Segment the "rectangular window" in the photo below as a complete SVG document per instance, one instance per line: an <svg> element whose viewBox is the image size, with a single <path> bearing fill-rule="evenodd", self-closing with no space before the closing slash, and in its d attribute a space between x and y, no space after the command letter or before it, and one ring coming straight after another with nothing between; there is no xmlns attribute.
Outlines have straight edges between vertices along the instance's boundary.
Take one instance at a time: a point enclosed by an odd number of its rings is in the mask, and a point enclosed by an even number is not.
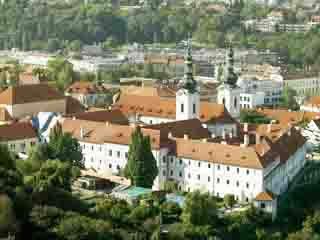
<svg viewBox="0 0 320 240"><path fill-rule="evenodd" d="M179 177L182 177L182 172L179 172Z"/></svg>
<svg viewBox="0 0 320 240"><path fill-rule="evenodd" d="M179 160L180 165L182 165L182 159Z"/></svg>
<svg viewBox="0 0 320 240"><path fill-rule="evenodd" d="M249 188L249 183L248 184L247 182L246 187Z"/></svg>
<svg viewBox="0 0 320 240"><path fill-rule="evenodd" d="M217 183L220 183L220 179L218 177L217 179Z"/></svg>
<svg viewBox="0 0 320 240"><path fill-rule="evenodd" d="M188 176L189 180L191 178L191 174L189 172Z"/></svg>
<svg viewBox="0 0 320 240"><path fill-rule="evenodd" d="M109 164L109 168L111 169L112 168L112 164Z"/></svg>
<svg viewBox="0 0 320 240"><path fill-rule="evenodd" d="M239 173L239 168L237 168L237 173Z"/></svg>
<svg viewBox="0 0 320 240"><path fill-rule="evenodd" d="M125 158L128 159L128 152L125 153Z"/></svg>
<svg viewBox="0 0 320 240"><path fill-rule="evenodd" d="M91 150L94 151L94 146L91 146Z"/></svg>
<svg viewBox="0 0 320 240"><path fill-rule="evenodd" d="M220 170L220 165L219 166L218 164L217 169Z"/></svg>
<svg viewBox="0 0 320 240"><path fill-rule="evenodd" d="M181 113L185 112L184 111L184 104L182 104L180 105L181 109Z"/></svg>
<svg viewBox="0 0 320 240"><path fill-rule="evenodd" d="M112 156L112 150L109 150L109 156Z"/></svg>
<svg viewBox="0 0 320 240"><path fill-rule="evenodd" d="M170 173L171 176L173 176L173 170L171 170Z"/></svg>
<svg viewBox="0 0 320 240"><path fill-rule="evenodd" d="M249 170L246 171L247 175L249 175Z"/></svg>
<svg viewBox="0 0 320 240"><path fill-rule="evenodd" d="M210 180L210 176L208 176L208 182L210 182L211 178Z"/></svg>
<svg viewBox="0 0 320 240"><path fill-rule="evenodd" d="M163 163L167 162L166 161L166 157L164 155L163 157Z"/></svg>
<svg viewBox="0 0 320 240"><path fill-rule="evenodd" d="M120 158L120 151L117 151L117 157Z"/></svg>
<svg viewBox="0 0 320 240"><path fill-rule="evenodd" d="M163 176L166 176L166 172L167 171L163 170Z"/></svg>
<svg viewBox="0 0 320 240"><path fill-rule="evenodd" d="M225 182L228 184L231 182L228 180Z"/></svg>
<svg viewBox="0 0 320 240"><path fill-rule="evenodd" d="M200 180L200 174L198 174L198 180Z"/></svg>
<svg viewBox="0 0 320 240"><path fill-rule="evenodd" d="M199 161L198 163L198 167L201 167L201 163Z"/></svg>
<svg viewBox="0 0 320 240"><path fill-rule="evenodd" d="M208 164L208 168L211 168L211 164Z"/></svg>
<svg viewBox="0 0 320 240"><path fill-rule="evenodd" d="M197 104L193 103L193 114L196 114L196 105Z"/></svg>
<svg viewBox="0 0 320 240"><path fill-rule="evenodd" d="M230 167L228 165L227 167L227 171L230 171Z"/></svg>

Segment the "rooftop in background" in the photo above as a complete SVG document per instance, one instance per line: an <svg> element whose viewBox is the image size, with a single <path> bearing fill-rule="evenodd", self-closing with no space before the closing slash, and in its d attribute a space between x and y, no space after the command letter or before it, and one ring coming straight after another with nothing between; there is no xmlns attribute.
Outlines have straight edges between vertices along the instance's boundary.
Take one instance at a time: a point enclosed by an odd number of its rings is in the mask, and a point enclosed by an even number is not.
<svg viewBox="0 0 320 240"><path fill-rule="evenodd" d="M126 125L130 124L126 116L119 110L115 109L116 110L102 110L85 112L73 114L67 117L72 117L81 120L93 121L100 122L108 122L114 124Z"/></svg>
<svg viewBox="0 0 320 240"><path fill-rule="evenodd" d="M35 130L29 122L15 122L15 123L4 125L0 125L0 133L1 133L0 137L0 141L10 141L28 139L33 138L37 138L37 134Z"/></svg>
<svg viewBox="0 0 320 240"><path fill-rule="evenodd" d="M31 85L11 86L7 88L7 89L0 93L0 104L10 105L30 103L35 102L47 101L63 99L66 97L63 94L59 93L56 89L49 86L45 84L29 84Z"/></svg>
<svg viewBox="0 0 320 240"><path fill-rule="evenodd" d="M95 83L91 82L76 82L67 88L66 93L73 94L102 94L107 93L110 91L102 85L99 85Z"/></svg>
<svg viewBox="0 0 320 240"><path fill-rule="evenodd" d="M175 99L163 99L159 97L130 95L121 94L118 102L113 106L128 115L133 114L138 114L146 116L152 116L170 119L176 119L176 103ZM204 123L220 122L221 123L234 123L235 121L231 116L223 105L204 101L202 101L200 108L200 121Z"/></svg>
<svg viewBox="0 0 320 240"><path fill-rule="evenodd" d="M289 123L296 124L305 120L309 121L316 118L320 115L319 113L309 112L302 112L292 111L277 109L266 109L258 108L257 111L263 114L272 119L276 120L281 124L287 124Z"/></svg>

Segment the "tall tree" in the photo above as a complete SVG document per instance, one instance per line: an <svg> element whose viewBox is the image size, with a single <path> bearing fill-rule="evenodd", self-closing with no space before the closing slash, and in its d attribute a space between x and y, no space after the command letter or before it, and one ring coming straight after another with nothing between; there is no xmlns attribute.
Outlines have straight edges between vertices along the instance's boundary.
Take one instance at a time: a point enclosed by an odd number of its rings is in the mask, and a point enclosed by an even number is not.
<svg viewBox="0 0 320 240"><path fill-rule="evenodd" d="M183 210L181 217L182 221L186 224L199 225L209 225L214 224L217 219L216 204L215 200L207 193L203 194L200 193L200 191L194 191L196 192L189 193L186 198L184 205Z"/></svg>
<svg viewBox="0 0 320 240"><path fill-rule="evenodd" d="M82 153L79 142L74 138L72 136L70 133L63 133L61 124L57 123L55 127L51 130L49 137L48 150L48 154L50 159L58 159L64 162L69 162L74 166L81 167L79 168L83 167L83 158Z"/></svg>
<svg viewBox="0 0 320 240"><path fill-rule="evenodd" d="M150 137L148 136L143 136L143 134L140 127L137 127L132 134L131 139L131 143L129 147L128 157L128 161L125 168L125 176L131 180L131 184L137 186L151 188L153 185L154 180L158 174L158 170L156 161L153 155L151 148Z"/></svg>

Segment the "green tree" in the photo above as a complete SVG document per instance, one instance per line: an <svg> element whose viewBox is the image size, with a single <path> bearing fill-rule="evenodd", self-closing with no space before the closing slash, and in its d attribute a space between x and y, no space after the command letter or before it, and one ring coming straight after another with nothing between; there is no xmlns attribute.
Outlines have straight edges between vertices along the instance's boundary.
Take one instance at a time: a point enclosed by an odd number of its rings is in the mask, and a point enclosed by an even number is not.
<svg viewBox="0 0 320 240"><path fill-rule="evenodd" d="M53 52L57 51L60 47L60 43L58 39L56 38L52 38L48 39L48 50L49 52Z"/></svg>
<svg viewBox="0 0 320 240"><path fill-rule="evenodd" d="M42 164L40 170L35 173L32 177L31 181L28 183L31 183L35 192L44 192L49 190L53 188L60 188L69 191L71 190L72 170L72 165L67 162L62 162L58 160L48 160Z"/></svg>
<svg viewBox="0 0 320 240"><path fill-rule="evenodd" d="M143 134L140 127L137 127L131 136L131 143L129 147L128 157L128 161L125 167L125 173L126 177L130 179L132 185L143 187L152 188L154 180L158 174L158 170L156 161L153 155L151 148L150 137L148 136L143 136Z"/></svg>
<svg viewBox="0 0 320 240"><path fill-rule="evenodd" d="M14 205L11 199L5 194L0 194L0 237L7 237L9 233L15 233L18 231L18 227L19 225L17 220L16 217L14 209Z"/></svg>
<svg viewBox="0 0 320 240"><path fill-rule="evenodd" d="M215 223L217 219L217 211L215 199L212 197L207 193L203 194L198 191L194 191L196 192L189 193L186 197L181 217L182 221L186 224L199 225L210 225Z"/></svg>
<svg viewBox="0 0 320 240"><path fill-rule="evenodd" d="M297 94L295 90L289 87L284 87L282 97L282 101L281 106L289 109L296 110L299 108L299 107L296 101L295 96L297 96Z"/></svg>
<svg viewBox="0 0 320 240"><path fill-rule="evenodd" d="M64 162L68 162L74 166L82 168L83 166L83 158L82 153L79 142L74 138L72 136L70 133L63 133L61 124L57 123L55 127L51 130L49 137L48 150L48 154L50 159L58 159Z"/></svg>
<svg viewBox="0 0 320 240"><path fill-rule="evenodd" d="M232 194L226 194L224 197L224 201L225 205L231 208L235 205L236 201L234 195Z"/></svg>
<svg viewBox="0 0 320 240"><path fill-rule="evenodd" d="M155 74L154 68L152 63L148 63L144 65L144 72L143 74L145 78L153 78Z"/></svg>

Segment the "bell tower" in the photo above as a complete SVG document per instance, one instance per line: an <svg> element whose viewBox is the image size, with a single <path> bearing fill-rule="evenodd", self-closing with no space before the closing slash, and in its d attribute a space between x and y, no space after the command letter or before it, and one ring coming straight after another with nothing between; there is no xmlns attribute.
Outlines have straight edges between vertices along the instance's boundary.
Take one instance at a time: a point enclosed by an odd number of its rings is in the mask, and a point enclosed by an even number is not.
<svg viewBox="0 0 320 240"><path fill-rule="evenodd" d="M184 77L179 81L178 86L179 89L176 94L176 120L183 120L199 118L200 112L200 98L198 89L198 85L193 76L193 63L191 49L191 40L189 36L188 39L185 57L185 62Z"/></svg>
<svg viewBox="0 0 320 240"><path fill-rule="evenodd" d="M234 53L232 45L230 41L228 50L226 53L226 63L224 67L223 77L223 81L222 82L217 89L218 91L218 103L220 104L224 104L226 108L231 115L231 116L235 118L239 118L240 116L240 95L242 91L242 89L238 86L237 85L238 76L235 74L234 69Z"/></svg>

